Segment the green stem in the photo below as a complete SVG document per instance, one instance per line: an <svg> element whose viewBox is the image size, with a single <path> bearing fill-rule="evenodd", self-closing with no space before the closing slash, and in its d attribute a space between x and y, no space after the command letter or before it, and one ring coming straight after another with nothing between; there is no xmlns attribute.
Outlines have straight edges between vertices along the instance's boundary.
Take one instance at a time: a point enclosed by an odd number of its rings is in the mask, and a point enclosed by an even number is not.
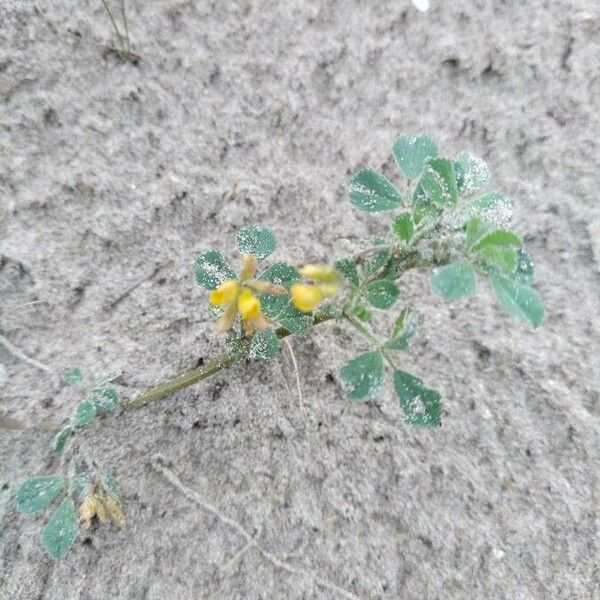
<svg viewBox="0 0 600 600"><path fill-rule="evenodd" d="M122 404L123 408L127 410L141 407L166 397L176 392L192 385L215 374L223 369L243 360L246 357L238 352L225 353L214 361L178 376L173 379L135 396ZM330 314L322 313L317 313L314 317L314 325L320 324L334 318ZM283 328L275 330L279 339L284 338L291 335L289 331Z"/></svg>

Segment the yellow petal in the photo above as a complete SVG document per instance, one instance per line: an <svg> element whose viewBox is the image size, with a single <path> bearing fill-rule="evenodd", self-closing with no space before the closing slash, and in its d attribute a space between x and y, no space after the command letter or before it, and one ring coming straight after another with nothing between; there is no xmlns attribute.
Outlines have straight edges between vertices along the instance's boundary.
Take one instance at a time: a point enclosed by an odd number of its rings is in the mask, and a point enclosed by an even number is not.
<svg viewBox="0 0 600 600"><path fill-rule="evenodd" d="M328 265L320 265L310 264L299 269L299 273L305 277L317 281L332 283L338 280L339 276L338 272L332 267Z"/></svg>
<svg viewBox="0 0 600 600"><path fill-rule="evenodd" d="M244 329L245 333L249 335L253 333L257 330L262 330L268 327L268 322L261 312L256 318L252 318L244 321Z"/></svg>
<svg viewBox="0 0 600 600"><path fill-rule="evenodd" d="M336 294L338 290L338 285L331 283L324 283L319 285L324 298L333 298Z"/></svg>
<svg viewBox="0 0 600 600"><path fill-rule="evenodd" d="M217 331L222 333L228 331L232 327L235 317L237 313L237 304L233 301L228 307L226 311L221 315L217 322Z"/></svg>
<svg viewBox="0 0 600 600"><path fill-rule="evenodd" d="M242 270L240 276L242 280L246 280L252 278L254 275L256 270L257 260L255 256L247 254L243 254L243 265Z"/></svg>
<svg viewBox="0 0 600 600"><path fill-rule="evenodd" d="M259 300L251 290L244 288L239 295L237 303L238 309L241 315L244 320L251 319L258 317L261 311L261 306Z"/></svg>
<svg viewBox="0 0 600 600"><path fill-rule="evenodd" d="M323 299L323 295L322 291L319 287L307 284L299 283L294 283L290 289L290 296L295 307L302 312L312 312L320 303Z"/></svg>
<svg viewBox="0 0 600 600"><path fill-rule="evenodd" d="M230 280L223 283L215 290L209 293L209 303L214 306L219 306L231 303L235 298L239 289L239 285L237 281L233 280Z"/></svg>
<svg viewBox="0 0 600 600"><path fill-rule="evenodd" d="M261 293L265 293L275 295L282 295L286 293L286 288L282 286L274 284L270 282L259 280L253 280L246 284L251 290Z"/></svg>

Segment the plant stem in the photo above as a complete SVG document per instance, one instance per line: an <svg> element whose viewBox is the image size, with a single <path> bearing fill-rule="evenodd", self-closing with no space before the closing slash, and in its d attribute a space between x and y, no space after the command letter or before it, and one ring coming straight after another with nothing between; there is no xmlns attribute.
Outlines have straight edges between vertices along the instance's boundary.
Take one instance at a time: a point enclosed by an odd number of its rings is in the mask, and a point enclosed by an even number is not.
<svg viewBox="0 0 600 600"><path fill-rule="evenodd" d="M173 379L132 397L127 401L122 403L122 407L127 410L141 407L161 399L211 376L225 368L243 360L246 357L238 352L231 352L222 355L214 361L176 377ZM332 315L325 313L317 313L314 317L314 326L330 320L334 318ZM289 331L283 328L275 330L279 339L284 338L291 335Z"/></svg>

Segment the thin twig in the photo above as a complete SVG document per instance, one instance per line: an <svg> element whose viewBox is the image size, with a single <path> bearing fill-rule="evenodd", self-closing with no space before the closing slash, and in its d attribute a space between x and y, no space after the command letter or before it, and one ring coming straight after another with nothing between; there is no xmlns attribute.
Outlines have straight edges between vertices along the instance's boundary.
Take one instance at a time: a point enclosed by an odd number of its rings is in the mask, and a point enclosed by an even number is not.
<svg viewBox="0 0 600 600"><path fill-rule="evenodd" d="M122 36L106 0L100 0L106 11L112 24L115 33L120 47L121 52L125 51L125 45Z"/></svg>
<svg viewBox="0 0 600 600"><path fill-rule="evenodd" d="M4 336L0 335L0 342L11 354L34 367L47 373L54 378L58 378L56 372L47 366L40 362L27 356L24 352L10 342Z"/></svg>
<svg viewBox="0 0 600 600"><path fill-rule="evenodd" d="M129 53L131 53L131 49L130 42L128 26L125 8L125 0L121 0L121 5L122 19L125 31L126 40L127 44L127 49Z"/></svg>
<svg viewBox="0 0 600 600"><path fill-rule="evenodd" d="M294 352L291 344L288 339L284 339L284 343L288 350L292 360L295 376L298 395L299 404L301 411L304 417L304 404L301 383L299 373L298 366Z"/></svg>
<svg viewBox="0 0 600 600"><path fill-rule="evenodd" d="M159 454L152 456L151 467L165 477L176 489L202 509L213 515L236 531L245 541L247 546L256 548L261 555L274 566L291 574L307 577L313 581L320 587L335 592L348 600L361 600L358 596L320 577L311 571L297 567L291 565L265 549L255 541L253 537L236 521L225 515L203 498L199 493L183 484L176 474L166 466L163 457Z"/></svg>

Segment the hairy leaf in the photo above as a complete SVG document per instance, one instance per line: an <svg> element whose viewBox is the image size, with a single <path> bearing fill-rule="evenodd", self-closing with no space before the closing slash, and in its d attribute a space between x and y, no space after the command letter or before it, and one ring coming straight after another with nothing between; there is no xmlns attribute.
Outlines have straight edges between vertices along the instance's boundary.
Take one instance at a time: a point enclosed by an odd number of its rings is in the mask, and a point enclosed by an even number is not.
<svg viewBox="0 0 600 600"><path fill-rule="evenodd" d="M441 425L441 415L442 407L439 392L425 387L422 380L404 371L396 371L394 374L394 386L399 399L399 403L403 413L404 420L409 424L418 427L429 427Z"/></svg>
<svg viewBox="0 0 600 600"><path fill-rule="evenodd" d="M528 286L498 275L492 275L490 279L493 290L500 305L508 312L515 317L536 327L542 322L544 313L543 304L541 297L537 291Z"/></svg>
<svg viewBox="0 0 600 600"><path fill-rule="evenodd" d="M113 410L118 406L119 396L117 389L108 386L107 388L97 389L92 392L92 400L97 413L109 412Z"/></svg>
<svg viewBox="0 0 600 600"><path fill-rule="evenodd" d="M434 142L429 138L424 136L418 137L406 135L402 135L396 139L393 145L393 153L396 161L404 176L408 179L413 179L419 176L423 171L428 160L436 157L438 153L438 149Z"/></svg>
<svg viewBox="0 0 600 600"><path fill-rule="evenodd" d="M353 401L365 401L373 398L380 389L383 379L383 364L381 354L376 351L362 353L350 361L340 370L340 378L343 391L347 398Z"/></svg>
<svg viewBox="0 0 600 600"><path fill-rule="evenodd" d="M84 384L84 379L82 371L79 367L75 367L68 370L62 373L61 377L67 384L81 386Z"/></svg>
<svg viewBox="0 0 600 600"><path fill-rule="evenodd" d="M335 269L348 281L354 286L357 287L359 284L359 279L357 267L354 261L350 259L339 259L334 264Z"/></svg>
<svg viewBox="0 0 600 600"><path fill-rule="evenodd" d="M69 440L73 433L72 427L68 425L60 430L56 435L53 440L52 445L52 452L56 454L61 454L64 450Z"/></svg>
<svg viewBox="0 0 600 600"><path fill-rule="evenodd" d="M471 294L475 291L475 276L473 268L467 263L463 261L457 261L438 270L431 278L431 283L434 289L446 300L455 300Z"/></svg>
<svg viewBox="0 0 600 600"><path fill-rule="evenodd" d="M460 179L459 192L469 194L477 191L486 186L490 180L490 171L488 165L480 158L467 151L463 151L458 155L456 163L461 174Z"/></svg>
<svg viewBox="0 0 600 600"><path fill-rule="evenodd" d="M495 230L484 234L480 238L471 248L475 251L480 250L485 247L494 246L518 246L522 245L522 241L520 237L510 231L502 230Z"/></svg>
<svg viewBox="0 0 600 600"><path fill-rule="evenodd" d="M44 546L52 558L58 559L65 555L67 551L71 548L78 534L78 526L74 502L70 499L64 499L55 512L47 524L42 534L42 541Z"/></svg>
<svg viewBox="0 0 600 600"><path fill-rule="evenodd" d="M96 409L93 401L85 400L80 402L76 409L74 417L74 421L77 426L83 426L88 424L92 422L96 415Z"/></svg>
<svg viewBox="0 0 600 600"><path fill-rule="evenodd" d="M458 197L458 192L456 179L453 162L446 159L434 159L429 162L421 179L419 184L424 194L433 202L443 207L452 206L456 204Z"/></svg>
<svg viewBox="0 0 600 600"><path fill-rule="evenodd" d="M245 227L238 231L236 238L237 246L240 252L256 256L258 260L263 260L273 252L276 246L276 240L274 235L270 229L263 227L254 225Z"/></svg>
<svg viewBox="0 0 600 600"><path fill-rule="evenodd" d="M374 281L368 284L366 290L366 297L369 303L376 308L383 309L388 309L395 303L399 295L398 287L390 280L383 279Z"/></svg>
<svg viewBox="0 0 600 600"><path fill-rule="evenodd" d="M368 212L376 212L394 209L401 205L403 201L399 193L390 181L382 175L372 170L361 170L352 179L349 185L348 191L352 202L358 209Z"/></svg>
<svg viewBox="0 0 600 600"><path fill-rule="evenodd" d="M396 235L401 239L406 242L410 241L413 235L414 226L412 214L406 213L401 215L396 218L393 224L393 230Z"/></svg>
<svg viewBox="0 0 600 600"><path fill-rule="evenodd" d="M213 290L226 280L236 279L237 276L224 257L219 251L211 250L200 255L196 260L194 264L194 269L197 282L206 289Z"/></svg>
<svg viewBox="0 0 600 600"><path fill-rule="evenodd" d="M402 351L407 349L412 338L415 334L417 330L419 322L419 314L409 307L403 309L397 318L390 338L386 344L387 349Z"/></svg>
<svg viewBox="0 0 600 600"><path fill-rule="evenodd" d="M249 353L250 358L262 360L270 360L278 355L280 346L279 340L274 330L270 329L264 329L255 333L250 342Z"/></svg>
<svg viewBox="0 0 600 600"><path fill-rule="evenodd" d="M18 490L17 497L17 506L21 513L28 514L34 514L39 512L49 505L63 488L65 484L64 478L57 475L46 475L33 477L25 481Z"/></svg>

